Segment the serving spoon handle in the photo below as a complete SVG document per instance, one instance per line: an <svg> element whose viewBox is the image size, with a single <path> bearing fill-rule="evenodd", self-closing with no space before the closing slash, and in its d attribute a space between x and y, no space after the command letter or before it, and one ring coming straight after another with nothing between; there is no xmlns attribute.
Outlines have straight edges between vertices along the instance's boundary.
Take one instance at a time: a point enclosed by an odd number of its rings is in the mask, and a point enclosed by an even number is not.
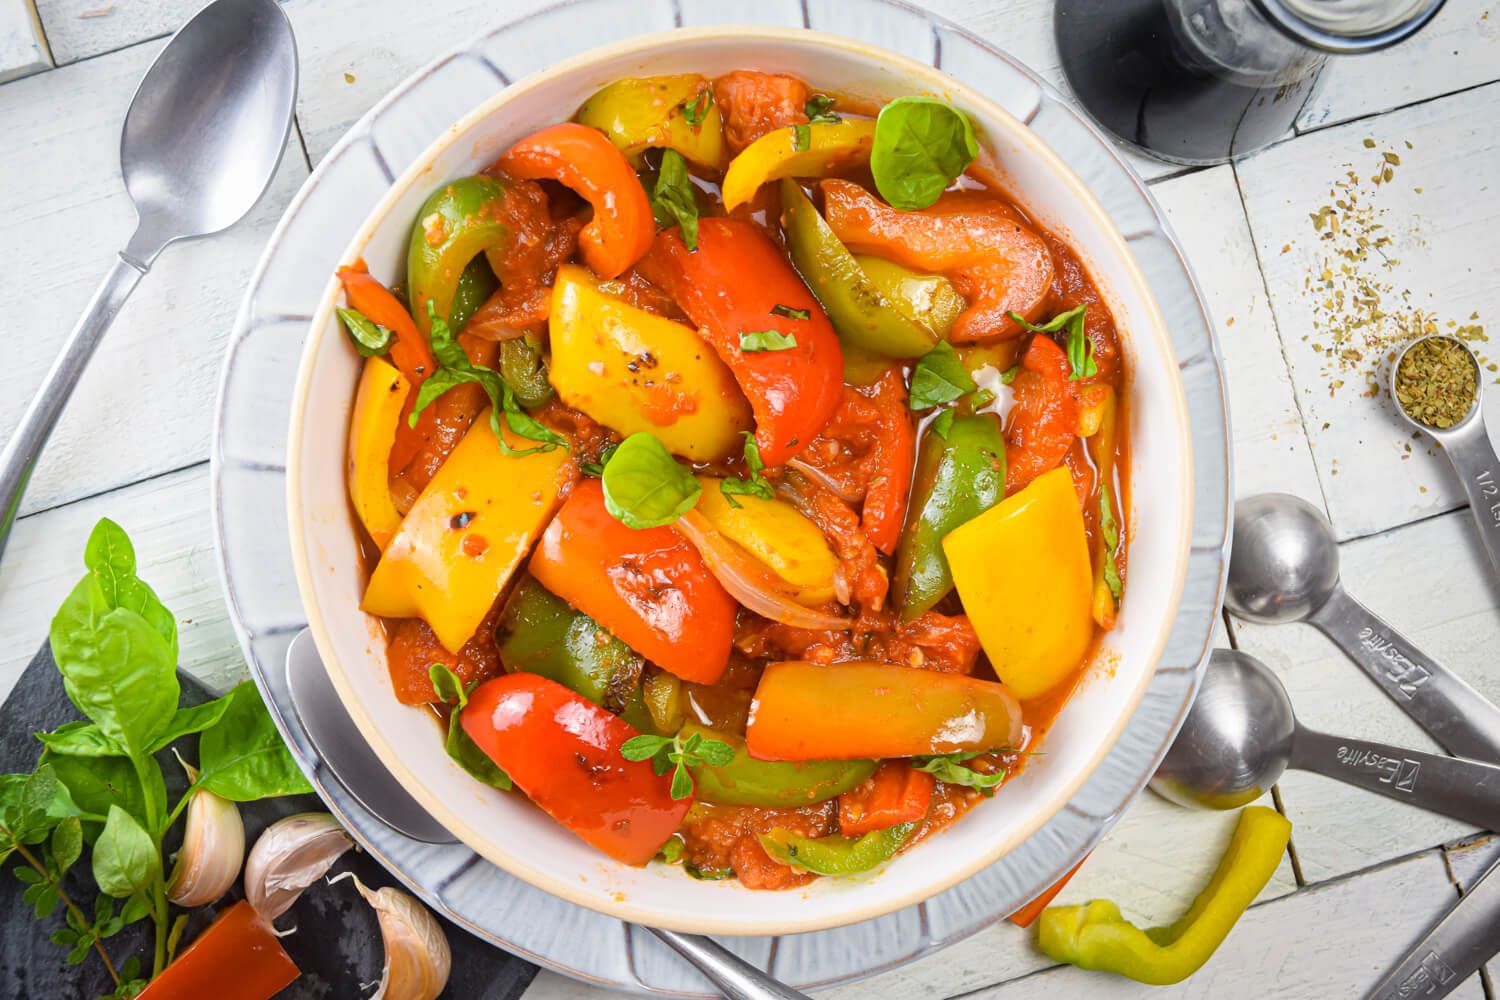
<svg viewBox="0 0 1500 1000"><path fill-rule="evenodd" d="M1500 767L1482 762L1397 747L1366 740L1330 735L1298 727L1293 738L1289 767L1311 771L1375 793L1472 824L1484 830L1500 830Z"/></svg>
<svg viewBox="0 0 1500 1000"><path fill-rule="evenodd" d="M652 933L683 957L715 985L727 1000L811 1000L805 994L773 978L745 961L709 937L689 935L652 927Z"/></svg>
<svg viewBox="0 0 1500 1000"><path fill-rule="evenodd" d="M0 455L0 551L2 555L36 461L90 358L121 308L149 266L121 252L103 280L42 381L16 429Z"/></svg>
<svg viewBox="0 0 1500 1000"><path fill-rule="evenodd" d="M1398 707L1452 754L1500 764L1500 709L1448 668L1424 654L1381 618L1352 597L1341 587L1335 587L1326 602L1307 620L1330 638L1385 692Z"/></svg>

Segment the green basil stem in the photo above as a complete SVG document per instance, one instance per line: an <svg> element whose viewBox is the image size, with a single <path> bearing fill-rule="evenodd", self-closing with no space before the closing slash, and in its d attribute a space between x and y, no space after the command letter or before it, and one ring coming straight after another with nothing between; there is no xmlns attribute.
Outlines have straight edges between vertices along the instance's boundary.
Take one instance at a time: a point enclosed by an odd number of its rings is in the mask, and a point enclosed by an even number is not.
<svg viewBox="0 0 1500 1000"><path fill-rule="evenodd" d="M118 988L121 981L118 973L104 948L96 927L92 921L88 920L73 900L67 895L60 880L52 884L59 899L80 925L87 928L95 950L100 957L114 985ZM50 873L37 857L23 844L11 837L16 852L35 870L41 875L51 881ZM3 831L9 836L9 831Z"/></svg>
<svg viewBox="0 0 1500 1000"><path fill-rule="evenodd" d="M153 880L150 900L145 900L155 926L154 940L153 979L164 970L166 962L166 939L169 928L169 914L163 866L158 866L158 871ZM146 766L156 766L154 760L131 756L131 761L142 787L147 830L151 832L158 850L168 827L159 821L154 797L150 794Z"/></svg>

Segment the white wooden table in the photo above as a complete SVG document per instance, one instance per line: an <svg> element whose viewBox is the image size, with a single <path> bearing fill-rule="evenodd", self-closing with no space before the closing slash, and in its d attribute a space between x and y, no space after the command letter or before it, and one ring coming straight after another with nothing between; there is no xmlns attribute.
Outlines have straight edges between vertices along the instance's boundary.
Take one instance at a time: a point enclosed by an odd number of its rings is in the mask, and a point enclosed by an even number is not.
<svg viewBox="0 0 1500 1000"><path fill-rule="evenodd" d="M1310 222L1348 169L1373 175L1389 149L1401 158L1392 180L1360 195L1393 240L1393 266L1365 260L1354 270L1385 288L1385 301L1442 328L1500 322L1500 5L1490 0L1452 0L1423 34L1399 50L1330 65L1292 138L1237 165L1190 172L1138 160L1181 235L1219 323L1231 390L1238 494L1291 491L1327 510L1341 539L1345 580L1353 591L1436 656L1500 699L1500 589L1487 575L1452 471L1397 424L1385 399L1367 397L1358 375L1331 392L1321 294L1304 283L1321 272L1330 248ZM128 306L90 368L39 467L0 572L0 697L7 692L45 634L50 614L77 575L88 525L108 514L134 535L147 577L181 618L184 665L221 688L245 672L224 608L209 536L207 462L219 361L241 290L278 215L330 144L390 86L458 39L540 4L540 0L288 0L303 61L297 138L270 193L245 224L215 240L168 249ZM0 0L0 175L0 300L6 304L6 363L0 367L0 434L8 432L131 222L117 167L118 131L132 88L166 34L189 15L199 0L35 0ZM1310 776L1288 775L1273 800L1295 823L1291 855L1242 924L1205 970L1166 996L1352 998L1373 981L1500 851L1471 829ZM1140 921L1170 922L1206 880L1228 836L1234 817L1184 811L1143 795L1061 896L1063 903L1107 894ZM1003 922L929 959L829 996L871 998L1144 996L1145 987L1051 965L1019 930ZM1228 620L1221 640L1256 653L1282 675L1306 723L1419 747L1431 744L1325 641L1303 626L1255 627ZM1006 48L1061 85L1048 0L927 0L932 7ZM526 993L527 1000L602 998L604 994L543 972ZM1456 996L1496 998L1495 985L1474 978Z"/></svg>

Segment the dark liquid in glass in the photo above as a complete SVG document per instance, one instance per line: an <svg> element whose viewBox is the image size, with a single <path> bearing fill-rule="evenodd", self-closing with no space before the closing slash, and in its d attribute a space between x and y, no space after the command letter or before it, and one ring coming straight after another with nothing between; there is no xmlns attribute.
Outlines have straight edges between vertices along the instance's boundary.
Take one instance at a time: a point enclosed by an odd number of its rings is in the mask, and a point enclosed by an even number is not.
<svg viewBox="0 0 1500 1000"><path fill-rule="evenodd" d="M1189 164L1216 163L1263 147L1287 134L1310 93L1322 62L1312 58L1298 73L1252 73L1227 69L1180 36L1166 7L1171 0L1058 0L1055 24L1062 65L1074 93L1089 113L1107 130L1161 158Z"/></svg>

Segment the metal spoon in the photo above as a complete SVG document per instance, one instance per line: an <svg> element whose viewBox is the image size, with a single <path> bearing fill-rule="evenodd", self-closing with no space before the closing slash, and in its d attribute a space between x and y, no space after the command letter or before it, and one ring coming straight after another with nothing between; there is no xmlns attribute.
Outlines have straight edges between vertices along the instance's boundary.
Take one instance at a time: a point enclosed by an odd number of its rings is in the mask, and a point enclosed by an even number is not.
<svg viewBox="0 0 1500 1000"><path fill-rule="evenodd" d="M1391 367L1390 390L1397 410L1406 423L1436 440L1450 460L1464 487L1479 534L1495 572L1500 578L1500 458L1494 450L1485 425L1482 405L1484 386L1483 370L1469 348L1458 338L1439 334L1422 337L1409 343ZM1464 417L1450 427L1441 429L1415 419L1402 406L1396 391L1396 372L1408 352L1426 340L1446 339L1458 345L1474 367L1476 388L1475 397Z"/></svg>
<svg viewBox="0 0 1500 1000"><path fill-rule="evenodd" d="M1151 782L1154 790L1179 804L1224 809L1240 807L1266 793L1289 767L1312 772L1487 829L1500 828L1500 766L1311 731L1297 724L1289 697L1275 673L1253 657L1237 651L1215 649L1188 717Z"/></svg>
<svg viewBox="0 0 1500 1000"><path fill-rule="evenodd" d="M1330 638L1410 717L1451 753L1500 764L1500 710L1455 674L1434 661L1352 597L1339 584L1339 550L1324 514L1302 499L1284 494L1263 494L1240 502L1236 505L1231 562L1225 603L1236 616L1258 623L1308 622Z"/></svg>
<svg viewBox="0 0 1500 1000"><path fill-rule="evenodd" d="M1366 996L1366 1000L1407 1000L1414 997L1436 1000L1449 995L1500 951L1500 938L1494 931L1500 924L1500 861L1496 861L1431 929Z"/></svg>
<svg viewBox="0 0 1500 1000"><path fill-rule="evenodd" d="M376 817L398 833L431 843L451 843L457 840L424 810L389 773L352 722L329 681L309 630L302 630L288 648L286 667L288 684L298 719L335 778ZM689 962L730 1000L809 1000L806 995L770 977L708 937L685 934L652 927L650 931Z"/></svg>
<svg viewBox="0 0 1500 1000"><path fill-rule="evenodd" d="M257 202L275 174L291 128L297 85L297 56L291 25L275 0L217 0L200 10L161 50L137 88L123 125L120 170L138 215L137 227L72 331L0 457L0 553L4 547L36 460L92 353L133 289L163 248L174 241L213 234L239 221Z"/></svg>

